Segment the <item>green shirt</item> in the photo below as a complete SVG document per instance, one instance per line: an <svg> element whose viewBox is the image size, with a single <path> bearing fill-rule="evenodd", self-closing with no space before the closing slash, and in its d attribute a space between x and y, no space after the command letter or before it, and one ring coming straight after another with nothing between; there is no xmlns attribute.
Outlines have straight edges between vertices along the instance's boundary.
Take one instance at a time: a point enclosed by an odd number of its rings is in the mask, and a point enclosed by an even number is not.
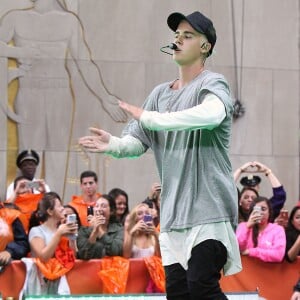
<svg viewBox="0 0 300 300"><path fill-rule="evenodd" d="M91 233L94 227L83 226L79 229L77 241L78 251L78 258L87 260L90 259L97 259L101 258L105 256L121 256L122 254L124 234L124 230L122 225L118 223L109 223L107 232L101 238L97 238L95 243L90 243L88 240Z"/></svg>

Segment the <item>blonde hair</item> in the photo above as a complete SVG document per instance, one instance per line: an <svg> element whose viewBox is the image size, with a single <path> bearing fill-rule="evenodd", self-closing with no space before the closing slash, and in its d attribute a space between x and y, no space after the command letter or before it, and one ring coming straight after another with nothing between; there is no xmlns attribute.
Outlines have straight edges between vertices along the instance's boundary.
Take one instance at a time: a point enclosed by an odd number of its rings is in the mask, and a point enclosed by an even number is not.
<svg viewBox="0 0 300 300"><path fill-rule="evenodd" d="M131 211L128 216L125 222L128 224L128 231L130 231L137 222L137 211L138 211L140 207L146 207L149 211L150 212L149 206L148 205L144 203L139 203L141 204L136 205Z"/></svg>

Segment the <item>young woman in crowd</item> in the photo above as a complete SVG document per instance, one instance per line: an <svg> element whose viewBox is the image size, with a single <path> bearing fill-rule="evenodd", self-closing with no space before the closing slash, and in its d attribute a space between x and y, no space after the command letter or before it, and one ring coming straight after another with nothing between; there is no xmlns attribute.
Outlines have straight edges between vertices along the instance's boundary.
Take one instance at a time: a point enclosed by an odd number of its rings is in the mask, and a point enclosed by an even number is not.
<svg viewBox="0 0 300 300"><path fill-rule="evenodd" d="M33 181L26 177L22 175L15 178L13 187L14 189L10 197L4 202L16 207L21 211L20 221L21 221L27 234L29 230L29 220L31 216L32 212L36 210L39 202L43 196L46 191L46 186L44 180L40 179Z"/></svg>
<svg viewBox="0 0 300 300"><path fill-rule="evenodd" d="M58 194L54 192L49 192L44 194L38 205L37 210L32 215L30 219L29 232L29 240L31 252L31 255L40 259L41 261L46 262L54 256L57 247L60 242L62 237L78 233L77 232L78 226L76 222L67 224L61 221L64 219L64 208Z"/></svg>
<svg viewBox="0 0 300 300"><path fill-rule="evenodd" d="M291 262L295 261L300 254L300 206L295 206L291 211L286 230L286 256L285 256L287 261Z"/></svg>
<svg viewBox="0 0 300 300"><path fill-rule="evenodd" d="M152 215L153 219L153 223L155 227L158 232L160 231L159 228L159 213L154 202L151 200L147 198L141 203L143 203L147 205L149 207L151 215Z"/></svg>
<svg viewBox="0 0 300 300"><path fill-rule="evenodd" d="M263 261L270 262L280 262L284 258L286 243L285 231L283 227L275 223L271 223L272 213L270 202L266 197L258 197L254 199L250 209L250 214L247 222L243 222L239 224L236 233L240 249L241 255L247 255L251 257L255 257Z"/></svg>
<svg viewBox="0 0 300 300"><path fill-rule="evenodd" d="M247 221L249 217L249 213L251 205L252 204L254 199L258 197L258 192L254 189L250 187L246 187L244 188L243 188L239 195L239 202L238 206L239 214L239 223L242 222L247 222Z"/></svg>
<svg viewBox="0 0 300 300"><path fill-rule="evenodd" d="M284 206L286 199L286 194L285 190L283 186L272 170L267 166L257 161L251 161L246 163L237 169L234 173L234 179L236 183L242 173L248 173L248 175L242 178L240 182L243 187L251 187L259 192L260 187L261 177L259 176L253 175L253 173L264 174L267 179L271 185L273 194L271 198L270 197L270 201L272 208L273 213L272 219L272 223L279 215L281 210Z"/></svg>
<svg viewBox="0 0 300 300"><path fill-rule="evenodd" d="M124 237L123 252L123 256L127 258L143 258L147 257L156 256L160 257L160 250L158 236L159 234L154 225L153 221L153 217L151 214L151 208L145 203L140 203L133 209L126 220L124 227ZM150 279L146 288L146 293L161 292L157 287L152 279Z"/></svg>
<svg viewBox="0 0 300 300"><path fill-rule="evenodd" d="M159 245L158 234L153 223L153 218L151 214L151 210L147 204L141 203L136 206L131 212L126 220L124 228L124 235L123 256L129 258L138 258L155 255L160 256L160 250Z"/></svg>
<svg viewBox="0 0 300 300"><path fill-rule="evenodd" d="M64 208L64 220L66 221L67 216L73 214L77 215L76 216L76 220L78 227L78 229L82 226L79 215L77 211L73 206L67 204L63 206Z"/></svg>
<svg viewBox="0 0 300 300"><path fill-rule="evenodd" d="M107 194L110 196L114 199L116 207L116 217L119 222L123 225L124 225L125 219L129 212L128 195L124 190L118 188L114 188Z"/></svg>
<svg viewBox="0 0 300 300"><path fill-rule="evenodd" d="M92 259L101 258L105 256L122 256L123 239L124 233L123 226L116 220L116 206L113 198L108 195L102 195L96 202L93 213L94 214L90 222L90 226L82 226L78 233L77 245L78 247L78 258L87 260L88 259Z"/></svg>
<svg viewBox="0 0 300 300"><path fill-rule="evenodd" d="M35 263L38 269L38 273L31 271L32 266L26 260L25 264L27 269L25 283L22 290L29 294L57 294L61 277L72 268L75 262L76 248L76 243L70 243L70 236L76 236L77 232L77 224L75 221L71 223L64 222L64 208L58 194L54 192L49 192L44 194L38 205L36 210L32 213L29 224L29 241L31 252L31 256L36 258ZM65 272L59 272L62 268Z"/></svg>

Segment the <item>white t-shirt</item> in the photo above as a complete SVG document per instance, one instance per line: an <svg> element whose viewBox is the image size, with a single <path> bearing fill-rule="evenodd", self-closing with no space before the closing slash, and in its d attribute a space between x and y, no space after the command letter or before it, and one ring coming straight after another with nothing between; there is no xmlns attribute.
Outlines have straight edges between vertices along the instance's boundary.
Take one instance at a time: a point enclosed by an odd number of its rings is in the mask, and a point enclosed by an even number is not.
<svg viewBox="0 0 300 300"><path fill-rule="evenodd" d="M29 232L28 238L29 242L35 237L39 237L43 239L45 241L45 245L48 245L53 237L53 236L55 233L47 228L44 224L37 226L31 228ZM35 253L31 252L32 257L36 257Z"/></svg>
<svg viewBox="0 0 300 300"><path fill-rule="evenodd" d="M8 199L12 196L14 189L14 182L10 183L10 184L7 189L6 195L6 199ZM50 188L46 183L45 186L45 192L50 192ZM39 190L33 189L33 193L35 194L39 194L41 192L37 191ZM34 178L33 179L32 181L36 181L38 179Z"/></svg>

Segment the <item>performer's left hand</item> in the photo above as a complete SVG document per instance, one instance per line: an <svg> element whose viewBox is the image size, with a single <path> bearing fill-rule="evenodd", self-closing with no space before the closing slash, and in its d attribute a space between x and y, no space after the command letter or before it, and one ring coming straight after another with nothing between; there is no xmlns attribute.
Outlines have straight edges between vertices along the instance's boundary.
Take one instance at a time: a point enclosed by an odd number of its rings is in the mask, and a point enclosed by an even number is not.
<svg viewBox="0 0 300 300"><path fill-rule="evenodd" d="M119 101L119 105L122 109L130 114L134 119L139 120L144 110L142 108L132 105L129 104L125 102L121 101Z"/></svg>

